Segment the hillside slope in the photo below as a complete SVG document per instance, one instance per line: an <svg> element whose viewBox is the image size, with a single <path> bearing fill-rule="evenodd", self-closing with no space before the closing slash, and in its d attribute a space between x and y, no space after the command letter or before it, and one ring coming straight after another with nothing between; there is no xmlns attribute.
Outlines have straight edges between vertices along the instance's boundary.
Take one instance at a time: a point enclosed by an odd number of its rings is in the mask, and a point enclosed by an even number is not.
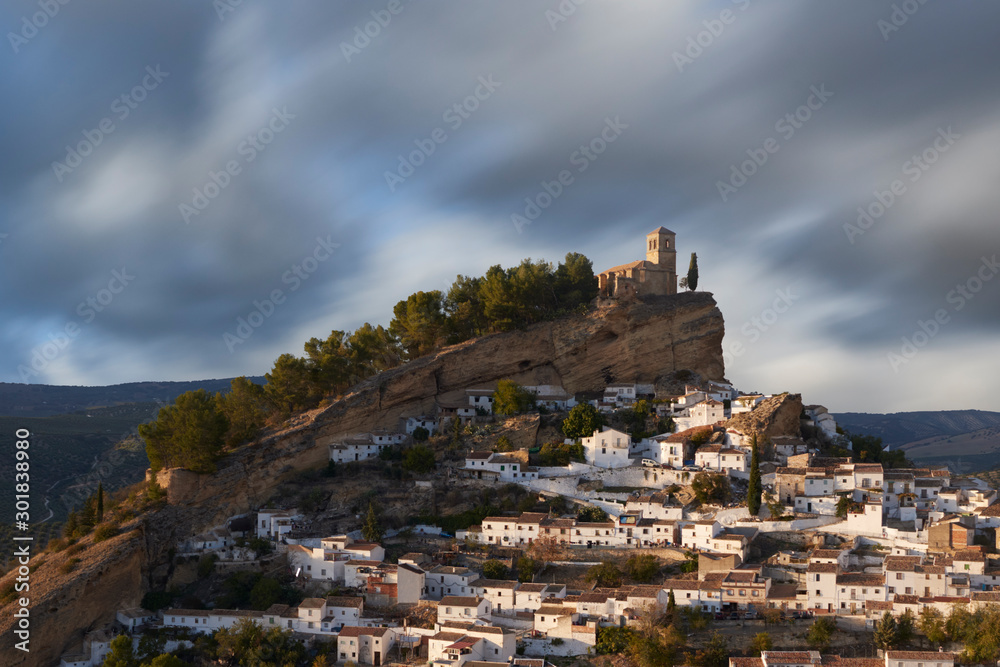
<svg viewBox="0 0 1000 667"><path fill-rule="evenodd" d="M570 392L598 391L611 381L653 382L659 377L684 368L711 379L723 379L723 317L710 293L689 293L621 305L606 304L587 314L535 325L526 330L496 334L453 346L367 380L328 406L295 417L287 427L239 450L222 461L215 475L199 475L178 469L161 473L161 483L168 489L169 506L140 520L135 532L113 540L114 545L93 550L94 563L85 557L76 574L60 575L53 559L40 566L32 579L32 636L41 639L27 655L5 645L0 650L0 665L51 665L90 628L111 619L118 608L137 604L150 587L162 586L170 568L170 553L175 542L236 514L258 508L280 484L300 471L325 465L328 455L326 444L333 435L369 430L381 426L396 428L400 417L431 411L438 396L469 387L483 386L505 378L538 384L561 384ZM0 613L0 634L10 636L13 609L6 607Z"/></svg>
<svg viewBox="0 0 1000 667"><path fill-rule="evenodd" d="M182 393L202 388L210 392L229 390L231 379L210 379L206 380L183 382L141 382L104 386L69 386L9 383L0 382L0 416L43 417L82 410L94 407L122 405L128 403L160 402L169 403ZM265 379L253 376L252 381L262 383Z"/></svg>
<svg viewBox="0 0 1000 667"><path fill-rule="evenodd" d="M850 413L835 414L835 418L841 427L851 432L881 437L888 448L905 450L908 458L918 463L929 464L946 464L955 472L968 473L1000 466L1000 412L962 410L958 411L930 411L884 414Z"/></svg>

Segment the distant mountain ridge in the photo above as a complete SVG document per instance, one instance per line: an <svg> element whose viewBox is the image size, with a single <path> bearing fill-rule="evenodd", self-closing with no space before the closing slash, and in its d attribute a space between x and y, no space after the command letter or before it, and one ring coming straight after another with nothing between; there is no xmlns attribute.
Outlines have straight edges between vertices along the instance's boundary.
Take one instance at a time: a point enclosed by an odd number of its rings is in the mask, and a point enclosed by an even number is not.
<svg viewBox="0 0 1000 667"><path fill-rule="evenodd" d="M45 417L99 407L122 405L128 403L171 402L182 393L203 388L212 393L229 390L231 378L180 382L139 382L105 386L69 386L34 384L0 383L0 416ZM249 377L252 382L264 384L264 377Z"/></svg>
<svg viewBox="0 0 1000 667"><path fill-rule="evenodd" d="M927 464L946 464L955 472L968 473L997 467L1000 463L1000 412L974 410L926 411L885 414L843 413L833 415L839 426L849 432L880 437L890 449L903 449L912 461Z"/></svg>

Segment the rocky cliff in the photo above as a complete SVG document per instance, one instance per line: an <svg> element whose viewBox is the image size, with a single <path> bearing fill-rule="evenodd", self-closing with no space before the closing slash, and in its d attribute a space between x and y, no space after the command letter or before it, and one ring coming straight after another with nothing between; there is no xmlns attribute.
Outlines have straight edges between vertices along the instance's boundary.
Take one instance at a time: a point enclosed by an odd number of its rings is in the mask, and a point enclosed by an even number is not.
<svg viewBox="0 0 1000 667"><path fill-rule="evenodd" d="M82 638L83 631L112 619L117 608L138 603L147 588L162 585L171 567L168 554L172 544L229 517L259 507L282 480L301 470L324 465L328 458L326 443L338 435L366 431L377 427L398 428L400 418L433 411L437 397L466 388L488 386L505 377L527 384L559 384L571 393L599 390L611 382L655 383L662 376L684 368L709 379L723 379L723 317L710 293L688 293L667 297L646 298L626 304L605 303L587 314L541 323L525 330L491 335L447 348L367 380L326 407L299 416L284 429L243 448L221 461L217 474L201 475L178 469L161 472L160 483L168 490L169 506L143 520L132 538L116 537L114 552L96 546L83 552L80 571L60 576L56 570L65 557L51 554L39 569L38 583L32 582L32 653L13 650L9 641L0 648L0 663L7 665L50 665ZM13 606L7 605L0 616L0 634L10 637Z"/></svg>
<svg viewBox="0 0 1000 667"><path fill-rule="evenodd" d="M801 433L801 418L803 407L800 394L791 394L785 393L765 399L750 412L737 415L729 420L726 424L726 428L735 430L747 435L755 433L762 438L787 437L798 437Z"/></svg>

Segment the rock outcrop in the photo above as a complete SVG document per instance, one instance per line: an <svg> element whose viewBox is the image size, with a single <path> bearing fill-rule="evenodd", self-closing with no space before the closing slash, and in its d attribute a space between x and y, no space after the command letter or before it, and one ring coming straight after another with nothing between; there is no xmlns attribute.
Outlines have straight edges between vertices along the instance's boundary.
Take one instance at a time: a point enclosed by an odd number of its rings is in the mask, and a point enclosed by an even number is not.
<svg viewBox="0 0 1000 667"><path fill-rule="evenodd" d="M785 393L765 399L751 411L737 415L725 423L727 430L732 429L749 436L754 433L763 438L784 437L798 437L801 432L801 424L800 420L803 408L801 394L791 394Z"/></svg>
<svg viewBox="0 0 1000 667"><path fill-rule="evenodd" d="M135 539L115 538L115 557L100 557L99 545L82 553L82 558L95 557L94 569L58 576L56 558L42 566L47 576L32 585L32 653L26 654L12 649L9 642L0 649L0 663L7 665L49 665L81 638L84 631L112 619L117 608L138 603L146 589L164 584L170 572L170 548L178 541L230 517L262 506L278 484L296 472L324 465L328 459L326 443L336 436L383 427L397 429L401 418L433 412L437 397L467 388L489 386L505 378L528 384L559 384L571 393L597 391L613 381L650 383L681 369L712 379L723 379L722 339L725 331L722 315L710 293L688 293L665 297L646 297L623 305L605 304L586 314L538 324L525 330L496 334L452 346L367 380L331 404L297 417L289 426L239 450L220 462L218 473L203 476L181 470L162 471L157 480L167 489L170 505L143 520ZM7 605L0 616L0 633L10 638L13 606Z"/></svg>

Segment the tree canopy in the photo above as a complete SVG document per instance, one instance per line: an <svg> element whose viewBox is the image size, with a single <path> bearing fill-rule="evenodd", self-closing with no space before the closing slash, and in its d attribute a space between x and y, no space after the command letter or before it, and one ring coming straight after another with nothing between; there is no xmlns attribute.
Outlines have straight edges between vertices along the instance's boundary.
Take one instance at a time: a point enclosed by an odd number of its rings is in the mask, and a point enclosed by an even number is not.
<svg viewBox="0 0 1000 667"><path fill-rule="evenodd" d="M139 433L146 443L146 451L153 471L168 467L183 467L196 472L214 472L216 460L221 453L228 424L225 416L218 408L213 396L204 390L200 389L180 394L173 405L161 408L155 421L139 426Z"/></svg>
<svg viewBox="0 0 1000 667"><path fill-rule="evenodd" d="M388 328L367 323L352 332L334 330L324 339L312 338L304 344L304 357L286 353L277 357L262 388L243 377L234 379L228 393L211 396L204 389L180 395L172 405L161 409L155 420L139 427L152 468L183 467L196 472L213 472L224 447L234 447L257 437L264 426L288 418L291 414L316 407L326 397L342 393L361 381L409 360L432 352L443 345L457 343L481 335L518 328L580 310L598 295L598 282L589 259L580 253L569 253L556 268L549 262L526 259L515 267L492 266L483 277L458 276L448 291L417 291L395 305ZM534 396L517 386L500 384L499 415L522 411L533 404ZM420 450L410 456L410 469L433 467L433 457ZM413 434L418 442L426 431Z"/></svg>
<svg viewBox="0 0 1000 667"><path fill-rule="evenodd" d="M562 421L561 429L564 435L569 438L578 439L592 436L595 431L599 431L605 424L604 418L596 408L588 403L582 403L573 407L566 418Z"/></svg>
<svg viewBox="0 0 1000 667"><path fill-rule="evenodd" d="M515 382L508 380L500 380L493 395L493 413L500 415L512 415L525 412L535 405L535 394Z"/></svg>

